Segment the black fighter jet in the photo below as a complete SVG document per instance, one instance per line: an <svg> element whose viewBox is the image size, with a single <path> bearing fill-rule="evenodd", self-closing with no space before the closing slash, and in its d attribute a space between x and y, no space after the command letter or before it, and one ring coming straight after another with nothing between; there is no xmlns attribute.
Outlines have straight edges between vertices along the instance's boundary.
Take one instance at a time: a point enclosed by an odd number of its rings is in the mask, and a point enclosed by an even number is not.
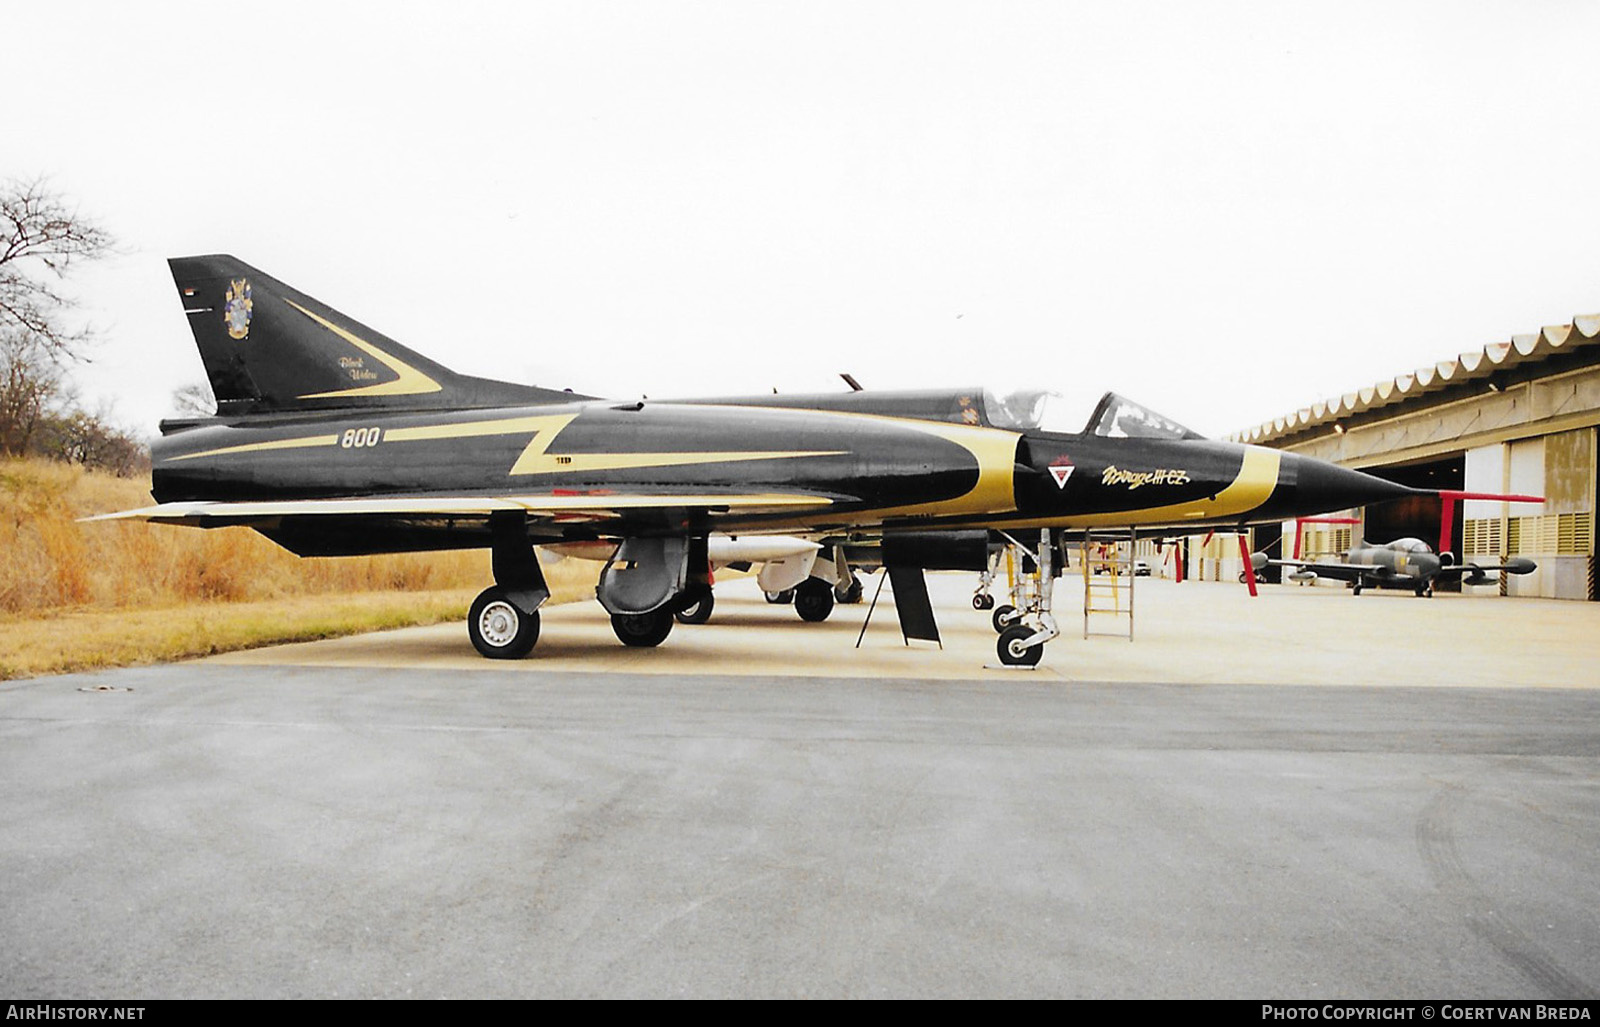
<svg viewBox="0 0 1600 1027"><path fill-rule="evenodd" d="M1533 561L1523 557L1514 557L1501 564L1456 563L1451 553L1436 554L1424 541L1409 537L1374 546L1363 541L1346 552L1342 561L1271 560L1261 553L1253 554L1252 561L1257 571L1268 565L1292 568L1289 579L1302 582L1325 578L1351 583L1353 594L1359 595L1364 588L1371 587L1411 591L1420 597L1432 597L1434 582L1456 576L1469 585L1487 584L1493 572L1523 575L1538 569Z"/></svg>
<svg viewBox="0 0 1600 1027"><path fill-rule="evenodd" d="M204 527L247 525L303 557L474 548L491 549L494 583L471 605L467 634L488 658L524 657L538 640L539 608L549 595L534 546L601 542L614 545L596 592L625 645L658 646L682 612L707 595L710 535L846 537L852 532L989 530L1038 539L1044 602L999 642L1003 661L1032 664L1055 631L1047 585L1061 531L1146 525L1233 526L1340 509L1411 493L1408 488L1302 456L1209 439L1110 393L1082 432L1063 431L1047 392L997 393L973 390L718 398L695 402L619 401L460 375L229 255L172 258L170 267L218 404L216 416L164 421L152 450L154 506L107 516ZM813 560L801 588L817 593L849 575L838 546ZM920 546L890 558L917 562Z"/></svg>

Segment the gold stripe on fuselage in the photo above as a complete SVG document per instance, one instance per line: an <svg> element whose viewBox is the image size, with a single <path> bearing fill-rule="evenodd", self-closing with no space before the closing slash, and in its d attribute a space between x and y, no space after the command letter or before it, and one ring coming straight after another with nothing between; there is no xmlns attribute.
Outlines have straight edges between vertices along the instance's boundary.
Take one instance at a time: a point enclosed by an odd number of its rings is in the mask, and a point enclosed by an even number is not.
<svg viewBox="0 0 1600 1027"><path fill-rule="evenodd" d="M1073 529L1148 525L1178 525L1189 521L1202 522L1245 514L1266 502L1277 486L1281 455L1278 451L1250 445L1245 448L1240 470L1235 480L1212 497L1167 505L1101 513L1067 513L1055 516L1023 517L1008 519L995 527L1018 528L1060 528ZM986 526L980 521L941 522L940 527Z"/></svg>
<svg viewBox="0 0 1600 1027"><path fill-rule="evenodd" d="M1131 511L1064 518L1061 526L1072 528L1084 527L1121 526L1141 523L1181 523L1186 520L1198 521L1243 514L1260 506L1269 498L1277 485L1281 454L1277 451L1260 447L1246 447L1239 472L1234 481L1211 498Z"/></svg>
<svg viewBox="0 0 1600 1027"><path fill-rule="evenodd" d="M383 442L419 441L530 433L535 433L542 437L552 438L579 415L573 414L538 415L475 421L468 421L389 429L384 433Z"/></svg>
<svg viewBox="0 0 1600 1027"><path fill-rule="evenodd" d="M236 445L175 456L167 458L165 462L175 462L213 456L243 453L337 445L339 438L339 434L332 434Z"/></svg>

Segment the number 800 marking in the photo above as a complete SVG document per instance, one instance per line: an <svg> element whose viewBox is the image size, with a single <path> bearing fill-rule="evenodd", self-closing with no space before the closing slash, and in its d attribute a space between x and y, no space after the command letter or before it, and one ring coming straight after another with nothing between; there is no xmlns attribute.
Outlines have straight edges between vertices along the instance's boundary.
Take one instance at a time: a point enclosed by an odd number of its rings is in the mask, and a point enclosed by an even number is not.
<svg viewBox="0 0 1600 1027"><path fill-rule="evenodd" d="M379 427L361 428L346 430L341 437L339 443L342 449L375 447L381 441L382 431Z"/></svg>

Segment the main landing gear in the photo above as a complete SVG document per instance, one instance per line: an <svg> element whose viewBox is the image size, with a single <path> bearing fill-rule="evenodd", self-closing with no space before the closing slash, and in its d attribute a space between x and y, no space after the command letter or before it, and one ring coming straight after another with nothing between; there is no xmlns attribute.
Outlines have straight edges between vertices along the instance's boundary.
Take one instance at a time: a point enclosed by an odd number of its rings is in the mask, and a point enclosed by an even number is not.
<svg viewBox="0 0 1600 1027"><path fill-rule="evenodd" d="M540 621L538 612L522 610L509 596L509 590L495 585L477 596L470 609L467 624L470 641L480 654L491 659L520 659L532 651L539 637Z"/></svg>
<svg viewBox="0 0 1600 1027"><path fill-rule="evenodd" d="M1011 583L1011 603L995 608L990 621L998 634L997 654L1002 664L1009 666L1035 666L1040 661L1045 643L1057 637L1059 632L1052 614L1054 571L1057 549L1050 530L1041 528L1037 552L1033 552L1009 535L1005 557Z"/></svg>
<svg viewBox="0 0 1600 1027"><path fill-rule="evenodd" d="M702 624L709 620L715 605L706 537L665 536L625 538L603 567L595 595L611 618L615 636L627 647L655 647L666 641L675 623ZM539 608L551 595L529 538L525 515L508 513L490 517L495 585L482 592L472 604L467 621L469 639L479 653L490 659L519 659L531 653L540 635ZM788 587L766 593L769 602L792 602L803 621L820 622L830 617L836 603L861 602L863 585L843 561L841 548L837 560L813 557L774 583Z"/></svg>
<svg viewBox="0 0 1600 1027"><path fill-rule="evenodd" d="M495 513L490 519L493 572L496 584L480 594L471 606L467 620L469 639L480 654L490 659L520 659L535 647L540 631L539 607L549 598L550 593L528 537L525 514L519 513Z"/></svg>

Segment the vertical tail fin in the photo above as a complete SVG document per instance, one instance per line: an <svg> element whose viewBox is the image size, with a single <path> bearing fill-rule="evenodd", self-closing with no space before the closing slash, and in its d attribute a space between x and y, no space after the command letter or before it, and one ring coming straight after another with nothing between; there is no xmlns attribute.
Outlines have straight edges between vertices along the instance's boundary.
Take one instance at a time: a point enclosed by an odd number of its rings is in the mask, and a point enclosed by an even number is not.
<svg viewBox="0 0 1600 1027"><path fill-rule="evenodd" d="M568 402L585 396L460 375L227 254L171 258L169 265L222 415L351 408L418 409Z"/></svg>

